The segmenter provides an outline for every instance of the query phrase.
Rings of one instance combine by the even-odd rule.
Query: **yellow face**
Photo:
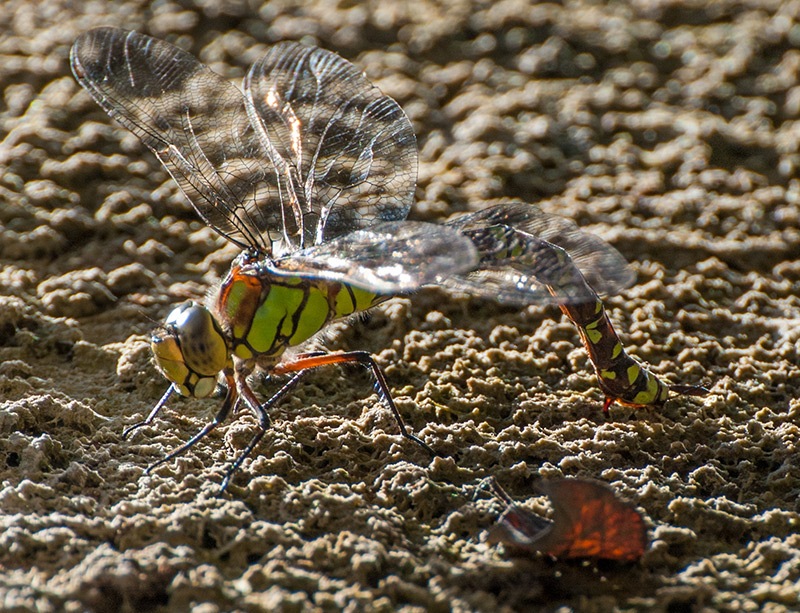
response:
[[[167,318],[163,327],[155,331],[151,339],[151,347],[157,366],[178,392],[184,396],[203,397],[209,396],[215,390],[219,373],[231,364],[230,350],[223,334],[212,314],[204,307],[190,301],[174,309]]]

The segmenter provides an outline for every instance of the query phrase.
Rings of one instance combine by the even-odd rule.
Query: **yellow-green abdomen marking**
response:
[[[606,395],[607,400],[604,410],[614,401],[635,406],[658,404],[664,402],[669,394],[669,388],[652,373],[643,367],[626,353],[600,300],[595,297],[595,302],[562,303],[559,307],[577,327],[598,376],[600,387]],[[593,291],[585,282],[583,292],[592,295]]]

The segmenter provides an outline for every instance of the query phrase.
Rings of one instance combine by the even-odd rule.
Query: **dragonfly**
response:
[[[241,90],[185,51],[165,41],[111,26],[82,33],[71,49],[71,67],[78,82],[112,118],[138,136],[170,173],[204,223],[242,250],[207,305],[189,301],[174,308],[150,339],[154,362],[170,386],[145,419],[124,430],[124,438],[153,421],[172,396],[208,397],[223,383],[227,393],[215,416],[194,436],[148,468],[148,473],[201,441],[243,403],[257,418],[257,430],[225,474],[223,491],[271,426],[270,409],[297,387],[307,373],[326,365],[359,364],[371,370],[379,399],[392,414],[402,436],[436,456],[434,449],[406,427],[382,370],[372,355],[365,351],[293,353],[329,324],[431,284],[509,304],[557,304],[579,328],[610,404],[615,401],[640,406],[662,404],[671,393],[691,390],[665,384],[624,352],[594,288],[610,293],[629,285],[634,276],[616,249],[567,220],[524,202],[503,202],[440,224],[406,220],[414,199],[418,161],[416,138],[411,124],[398,103],[375,87],[353,64],[332,52],[295,42],[277,43],[249,68]],[[273,396],[261,402],[248,381],[255,372],[290,376]]]

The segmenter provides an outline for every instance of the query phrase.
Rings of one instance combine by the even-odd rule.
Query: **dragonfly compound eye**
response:
[[[216,387],[217,376],[230,362],[230,353],[222,332],[208,309],[192,302],[187,302],[176,308],[170,313],[163,327],[154,332],[151,341],[151,347],[158,367],[181,394],[186,396],[203,397],[210,395]]]

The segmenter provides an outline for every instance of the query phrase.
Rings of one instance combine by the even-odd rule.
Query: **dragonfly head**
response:
[[[207,397],[215,390],[219,373],[231,363],[231,353],[223,333],[216,320],[208,309],[191,301],[177,307],[170,312],[163,326],[154,332],[151,339],[151,348],[158,368],[180,394],[185,396],[200,397]]]

